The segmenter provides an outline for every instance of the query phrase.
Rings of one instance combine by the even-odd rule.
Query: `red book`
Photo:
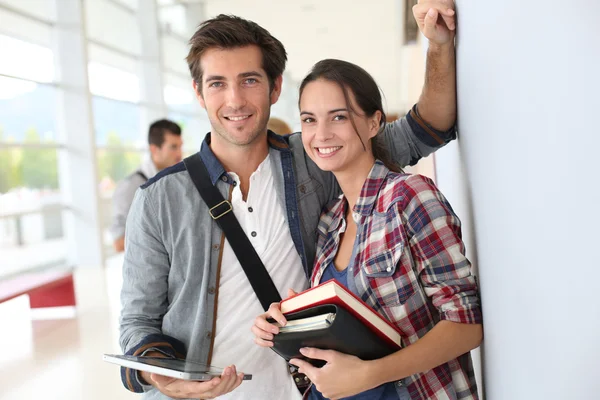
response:
[[[287,299],[281,301],[281,309],[282,313],[287,314],[293,313],[317,306],[327,304],[333,304],[347,311],[359,320],[379,337],[397,349],[401,349],[401,336],[398,329],[379,314],[363,301],[334,279],[327,281]]]

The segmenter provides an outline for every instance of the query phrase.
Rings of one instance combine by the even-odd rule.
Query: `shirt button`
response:
[[[299,188],[300,192],[304,194],[306,191],[306,187],[303,185],[302,184]]]
[[[226,175],[223,175],[221,178],[221,179],[223,182],[227,182],[227,180],[228,180]]]
[[[253,212],[253,208],[252,207],[248,207],[248,211],[252,213]]]
[[[211,286],[210,288],[209,286],[208,293],[212,295],[213,294],[215,293],[215,288]]]
[[[205,335],[206,338],[209,339],[211,338],[212,334],[212,332],[211,331],[207,331]]]
[[[234,187],[237,186],[237,182],[235,180],[232,184]]]
[[[387,272],[391,272],[392,270],[392,268],[391,267],[387,267],[386,270]]]
[[[254,237],[258,236],[257,235],[257,232],[253,231],[252,233],[251,231],[251,236]]]
[[[396,384],[398,387],[403,387],[404,385],[403,381],[399,380],[401,381],[397,381]]]
[[[219,250],[219,246],[220,247],[218,244],[214,244],[216,245],[213,245],[213,250]]]

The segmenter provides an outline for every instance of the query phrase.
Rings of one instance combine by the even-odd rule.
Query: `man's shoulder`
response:
[[[142,186],[141,184],[141,189],[144,190],[154,185],[158,182],[162,180],[167,180],[176,175],[187,170],[183,162],[180,162],[172,166],[168,167],[161,171],[153,177],[149,179]]]
[[[117,198],[125,196],[128,197],[132,197],[134,192],[142,185],[147,181],[141,177],[136,169],[136,171],[128,175],[117,183],[113,197]]]

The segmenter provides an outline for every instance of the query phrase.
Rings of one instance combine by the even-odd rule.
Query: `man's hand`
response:
[[[299,367],[298,371],[305,374],[322,394],[326,398],[334,400],[351,396],[373,388],[383,383],[375,381],[375,377],[370,375],[369,361],[364,361],[356,357],[331,350],[323,350],[312,348],[304,348],[299,351],[306,357],[313,359],[326,360],[327,364],[321,368],[316,368],[306,361],[298,359],[291,359],[289,363]]]
[[[172,398],[187,399],[187,398],[208,399],[212,399],[230,392],[236,388],[242,383],[243,377],[243,373],[237,374],[235,366],[232,365],[224,369],[223,374],[208,381],[202,382],[182,380],[155,374],[150,374],[150,382],[162,393]]]
[[[455,19],[454,0],[419,0],[417,5],[413,6],[413,14],[420,30],[430,42],[439,45],[443,45],[449,43],[454,40],[456,26]]]
[[[267,319],[271,318],[278,322],[282,327],[288,322],[280,310],[280,303],[272,303],[266,313],[259,315],[255,320],[254,324],[251,329],[252,332],[255,336],[255,343],[263,347],[273,347],[273,342],[272,342],[274,335],[279,333],[279,328],[273,323],[268,322]],[[297,294],[297,293],[291,289],[288,289],[288,298]]]
[[[225,368],[221,377],[216,377],[208,381],[203,382],[182,380],[151,373],[144,371],[139,372],[143,380],[155,387],[162,393],[172,398],[188,398],[211,399],[230,392],[239,386],[243,379],[243,373],[237,374],[235,366]],[[165,357],[162,353],[153,351],[145,354],[145,356],[152,357]]]
[[[115,240],[114,241],[113,245],[116,252],[123,252],[124,250],[125,237],[123,236],[121,236],[121,237]]]

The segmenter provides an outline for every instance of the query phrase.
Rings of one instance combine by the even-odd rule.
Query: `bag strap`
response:
[[[269,308],[270,304],[281,301],[281,297],[263,263],[236,218],[230,202],[225,200],[217,188],[211,181],[199,152],[183,160],[185,167],[204,202],[208,205],[211,218],[219,225],[233,250],[265,311]]]
[[[148,179],[148,177],[141,171],[139,170],[134,173],[139,176],[145,181],[149,180]]]

